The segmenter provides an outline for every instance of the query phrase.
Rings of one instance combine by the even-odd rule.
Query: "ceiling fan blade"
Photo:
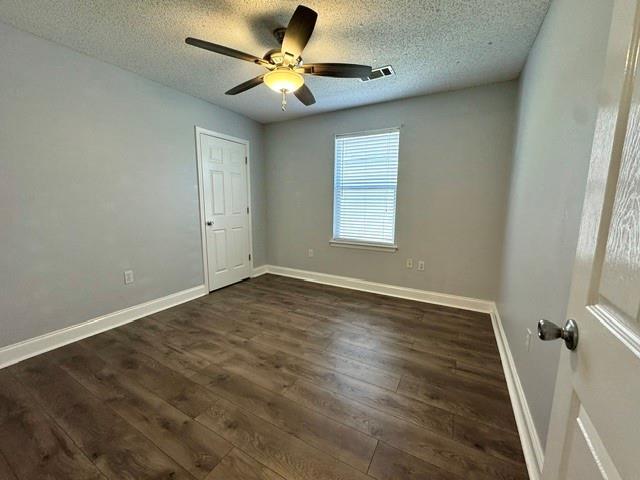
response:
[[[317,63],[313,64],[307,64],[303,65],[304,73],[318,76],[322,76],[342,78],[365,78],[371,75],[371,67],[363,65],[338,63]]]
[[[190,45],[217,53],[227,56],[262,65],[269,63],[260,58],[234,49],[195,38],[189,37],[184,40],[185,42]]]
[[[296,59],[301,56],[302,52],[309,40],[313,32],[317,18],[317,13],[311,9],[300,4],[295,11],[286,29],[282,45],[282,50],[283,54],[291,54]]]
[[[241,84],[240,84],[224,93],[227,95],[236,95],[243,92],[248,90],[263,83],[263,79],[264,75],[260,75]]]
[[[294,91],[294,95],[306,106],[310,106],[316,102],[315,98],[310,90],[304,83],[301,87]]]

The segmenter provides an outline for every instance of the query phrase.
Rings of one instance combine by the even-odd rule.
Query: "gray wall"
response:
[[[354,277],[397,285],[485,299],[494,299],[496,295],[507,190],[512,152],[518,84],[511,82],[436,95],[414,98],[268,125],[265,129],[265,144],[267,163],[268,246],[270,264]],[[396,239],[399,249],[397,253],[377,252],[329,246],[332,233],[334,134],[401,125]],[[404,264],[407,257],[426,260],[426,271],[408,270]],[[307,257],[308,248],[314,249],[314,258]]]
[[[525,347],[526,328],[534,332],[538,318],[547,318],[560,324],[564,322],[596,116],[597,96],[603,69],[611,10],[611,0],[554,0],[529,58],[521,79],[518,127],[505,236],[501,289],[498,298],[498,306],[507,336],[539,436],[545,444],[561,343],[544,343],[533,339],[529,353]]]
[[[0,347],[203,283],[194,136],[194,124],[251,140],[254,244],[255,265],[263,264],[266,258],[264,173],[261,125],[246,118],[0,23],[0,220]],[[136,282],[128,287],[123,284],[123,270],[131,268],[135,270]]]

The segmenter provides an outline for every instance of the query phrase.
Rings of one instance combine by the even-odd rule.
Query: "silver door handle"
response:
[[[543,319],[538,322],[537,332],[539,338],[544,341],[549,341],[559,339],[563,339],[566,346],[569,350],[574,350],[577,348],[579,337],[577,323],[572,319],[567,320],[566,325],[562,328],[550,321]]]
[[[208,226],[213,226],[213,221],[207,221],[206,224]]]

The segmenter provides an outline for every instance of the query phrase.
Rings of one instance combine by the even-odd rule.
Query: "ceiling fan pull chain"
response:
[[[281,108],[283,112],[286,111],[286,104],[287,106],[286,97],[286,90],[284,89],[281,90],[282,94],[282,99]]]

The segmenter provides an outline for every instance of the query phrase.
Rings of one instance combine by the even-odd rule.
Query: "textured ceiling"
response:
[[[344,62],[369,64],[375,67],[391,64],[398,76],[365,83],[357,79],[306,78],[317,100],[315,105],[305,108],[292,96],[287,112],[280,112],[280,96],[263,85],[235,97],[223,95],[226,90],[265,71],[262,67],[195,48],[184,44],[185,37],[193,36],[261,56],[277,44],[271,33],[275,27],[285,26],[300,1],[267,0],[0,0],[0,20],[25,30],[265,123],[327,111],[516,78],[519,74],[551,0],[305,0],[304,4],[320,13],[315,31],[303,55],[305,62]]]

